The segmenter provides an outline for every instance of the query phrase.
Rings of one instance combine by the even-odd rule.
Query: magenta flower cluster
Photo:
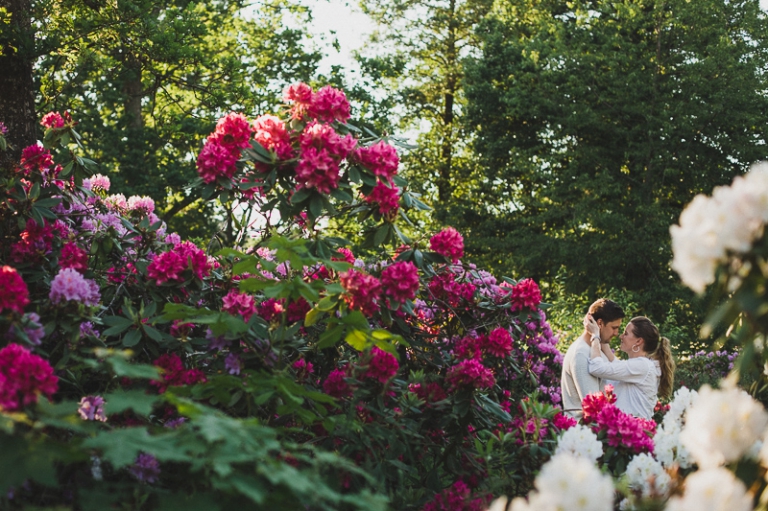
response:
[[[442,255],[451,261],[455,263],[463,256],[464,244],[462,235],[453,227],[447,227],[430,238],[430,250]]]
[[[399,261],[388,266],[382,271],[380,280],[385,296],[395,303],[403,303],[409,300],[413,300],[415,297],[420,285],[417,267],[413,263],[405,261]]]
[[[223,298],[223,306],[222,310],[233,315],[241,315],[247,323],[257,310],[254,298],[249,294],[240,292],[236,289],[232,289]]]
[[[156,256],[149,265],[147,269],[147,275],[159,285],[169,282],[185,282],[185,270],[191,270],[192,275],[201,280],[210,274],[211,266],[205,253],[192,242],[186,241],[175,245],[173,249]]]
[[[301,151],[298,165],[296,167],[296,180],[300,188],[313,188],[326,195],[337,188],[340,177],[340,164],[356,146],[357,142],[351,135],[341,136],[330,125],[314,122],[309,122],[299,138]]]
[[[70,301],[78,302],[89,306],[93,306],[97,305],[100,299],[100,293],[98,284],[93,280],[84,278],[79,272],[72,268],[62,268],[51,282],[51,289],[49,294],[49,298],[53,304],[61,304]]]
[[[452,391],[461,388],[470,388],[478,390],[492,388],[495,384],[495,378],[491,369],[484,366],[481,361],[474,358],[463,360],[449,369],[446,375],[446,381]]]
[[[58,379],[53,373],[53,369],[47,361],[40,357],[31,353],[20,345],[11,343],[0,350],[0,409],[7,411],[17,411],[24,407],[37,402],[39,395],[45,395],[50,399],[58,389]]]
[[[198,173],[206,183],[211,183],[222,177],[231,179],[236,171],[236,164],[240,157],[240,153],[243,148],[249,147],[251,135],[251,126],[247,119],[241,114],[231,113],[220,119],[214,132],[207,138],[204,146],[198,156],[197,163]]]
[[[429,502],[423,507],[423,511],[481,511],[487,508],[487,503],[485,499],[481,498],[471,498],[471,488],[465,482],[460,480],[436,495],[433,500]]]
[[[6,265],[0,267],[0,313],[6,311],[12,311],[21,314],[25,306],[29,304],[29,294],[27,286],[15,268]]]
[[[358,310],[367,316],[371,316],[379,310],[379,305],[378,301],[381,294],[381,282],[374,277],[354,269],[350,269],[340,275],[340,282],[345,291],[343,298],[352,310]]]
[[[399,367],[398,362],[394,355],[384,351],[377,347],[373,347],[367,360],[367,368],[364,374],[364,378],[376,380],[382,384],[384,384],[397,374]]]

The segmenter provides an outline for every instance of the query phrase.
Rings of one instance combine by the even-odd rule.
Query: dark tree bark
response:
[[[7,171],[17,162],[24,147],[34,143],[37,137],[37,122],[34,104],[33,56],[34,33],[30,20],[31,0],[0,0],[0,8],[5,8],[11,15],[11,24],[0,31],[0,122],[4,123],[8,130],[6,138],[10,145],[9,150],[0,153],[0,168]]]

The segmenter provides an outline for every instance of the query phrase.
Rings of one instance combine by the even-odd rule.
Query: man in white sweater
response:
[[[572,417],[580,418],[582,414],[582,401],[586,395],[602,390],[602,382],[597,378],[589,374],[589,365],[591,341],[591,336],[585,327],[582,334],[571,345],[564,356],[561,381],[562,400],[564,412]],[[625,313],[621,307],[613,301],[600,298],[589,307],[589,312],[595,320],[600,328],[600,343],[607,343],[619,333]]]

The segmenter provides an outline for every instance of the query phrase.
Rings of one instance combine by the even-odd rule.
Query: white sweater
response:
[[[589,359],[589,371],[592,376],[604,379],[604,383],[614,385],[614,392],[617,397],[616,406],[625,413],[646,419],[651,419],[657,402],[659,381],[661,374],[659,362],[645,357],[638,357],[627,360],[620,360],[616,358],[612,363],[603,358]]]
[[[586,395],[601,391],[603,384],[598,377],[591,375],[589,370],[590,346],[580,336],[567,350],[563,360],[561,383],[562,405],[565,413],[579,419],[582,415],[582,400]],[[606,356],[601,353],[602,358]]]

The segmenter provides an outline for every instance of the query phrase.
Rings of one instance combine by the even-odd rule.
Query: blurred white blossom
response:
[[[768,219],[768,163],[760,163],[752,166],[749,173],[735,178],[731,186],[716,187],[711,196],[697,195],[680,214],[679,225],[670,226],[673,254],[672,267],[680,276],[684,284],[697,292],[703,292],[706,286],[714,281],[714,273],[718,264],[726,262],[729,253],[743,253],[749,250],[753,241],[763,234],[763,226]]]
[[[517,498],[512,501],[511,511],[556,511],[568,509],[570,511],[609,511],[613,510],[614,489],[611,477],[602,473],[594,464],[586,459],[565,453],[555,455],[542,468],[534,483],[537,491],[532,491],[527,502],[524,498]]]
[[[685,485],[685,491],[682,497],[673,497],[669,501],[665,511],[752,511],[752,498],[747,492],[743,483],[735,477],[733,473],[723,468],[712,468],[693,473],[686,478]]]
[[[655,495],[664,495],[668,492],[671,480],[670,476],[664,469],[661,463],[653,458],[653,456],[647,453],[642,453],[633,457],[627,466],[625,474],[626,479],[630,488],[640,491],[643,497]]]
[[[706,385],[700,389],[698,397],[686,414],[686,423],[680,434],[680,439],[700,468],[711,468],[738,460],[745,454],[762,435],[768,423],[768,415],[762,405],[742,390],[731,385],[717,391]]]
[[[577,457],[584,458],[593,463],[603,455],[603,446],[595,434],[589,427],[581,425],[577,425],[568,429],[563,433],[558,442],[555,454],[567,453]]]

